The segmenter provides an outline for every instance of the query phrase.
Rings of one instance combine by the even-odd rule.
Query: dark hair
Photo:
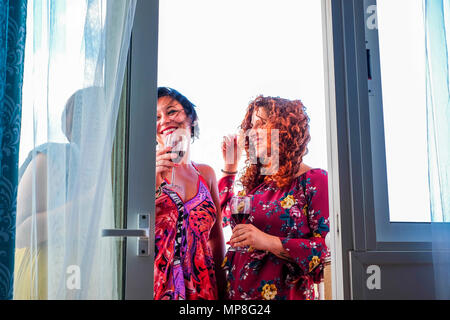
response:
[[[170,97],[177,101],[177,102],[181,104],[186,114],[191,120],[191,136],[192,140],[199,137],[198,117],[195,110],[196,106],[190,101],[186,97],[176,90],[168,87],[158,87],[158,99],[162,97]]]

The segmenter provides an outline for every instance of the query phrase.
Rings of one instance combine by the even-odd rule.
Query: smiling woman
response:
[[[240,180],[244,188],[245,194],[251,198],[252,210],[246,222],[235,226],[230,241],[232,248],[250,246],[247,251],[228,250],[224,266],[227,271],[227,298],[234,300],[308,300],[317,299],[315,284],[322,282],[325,263],[329,256],[329,251],[325,242],[325,238],[329,231],[328,184],[327,171],[320,169],[314,169],[304,163],[303,158],[307,151],[307,145],[310,140],[309,127],[309,119],[301,102],[296,100],[260,96],[250,103],[241,126],[241,130],[258,130],[267,131],[278,130],[280,137],[278,144],[259,138],[259,134],[250,134],[244,148],[246,156],[246,168]],[[219,182],[220,198],[223,209],[235,198],[233,187],[235,174],[225,174]],[[268,163],[277,169],[268,174],[263,170],[266,165],[259,159],[266,156],[269,145],[279,153],[278,164],[274,164],[274,158]],[[257,162],[250,161],[254,144],[264,152],[256,151]],[[238,167],[239,155],[234,163],[228,165],[227,170],[234,171]],[[229,146],[224,143],[228,152],[237,152],[233,149],[228,150]],[[223,214],[229,220],[226,209]]]
[[[184,122],[186,116],[190,119],[191,137],[193,139],[199,137],[198,117],[195,109],[195,105],[186,98],[186,97],[176,90],[171,88],[165,87],[159,87],[158,90],[158,101],[161,106],[157,115],[158,124],[161,124],[161,119],[164,115],[171,118],[177,125],[173,127],[157,128],[157,132],[161,134],[166,130],[176,128]],[[184,109],[184,114],[180,112]]]
[[[157,139],[159,147],[156,156],[156,185],[157,191],[156,200],[154,300],[214,300],[224,296],[224,274],[220,267],[224,254],[224,242],[221,224],[222,220],[216,179],[213,169],[207,165],[191,163],[189,148],[191,138],[198,137],[197,116],[194,105],[182,94],[172,88],[158,88],[157,119]],[[177,179],[175,186],[174,179],[175,166]],[[181,149],[181,141],[188,141]],[[169,175],[172,171],[172,178],[169,185]],[[174,145],[168,145],[169,141],[175,141]]]

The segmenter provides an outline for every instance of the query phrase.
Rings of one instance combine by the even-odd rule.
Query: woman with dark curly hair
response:
[[[309,127],[309,120],[301,101],[259,96],[249,104],[245,117],[241,125],[244,139],[232,138],[224,138],[222,149],[225,162],[224,175],[219,182],[219,193],[225,222],[229,221],[230,215],[227,206],[234,195],[233,190],[241,148],[246,151],[246,165],[240,180],[246,195],[251,197],[252,212],[246,223],[235,225],[230,241],[232,248],[248,247],[248,250],[228,251],[223,266],[227,272],[227,299],[244,299],[291,300],[318,299],[314,284],[321,281],[325,258],[330,254],[324,242],[329,229],[327,172],[321,169],[314,169],[303,163],[303,158],[307,152],[307,145],[310,140]]]

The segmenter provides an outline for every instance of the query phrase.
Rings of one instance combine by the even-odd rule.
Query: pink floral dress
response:
[[[292,260],[284,260],[268,252],[250,249],[249,252],[227,251],[223,266],[227,272],[227,298],[233,300],[309,300],[318,299],[313,283],[320,283],[323,273],[323,261],[330,254],[325,244],[325,237],[329,230],[329,221],[327,172],[320,169],[312,169],[292,181],[291,185],[282,189],[277,188],[274,184],[263,183],[248,194],[252,196],[252,214],[246,223],[251,223],[264,232],[279,237],[285,250],[289,253]],[[223,210],[224,224],[228,224],[230,220],[230,213],[227,205],[233,194],[234,176],[223,177],[219,182],[220,199]]]

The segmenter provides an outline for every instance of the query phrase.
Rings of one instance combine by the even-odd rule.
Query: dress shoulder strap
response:
[[[200,181],[202,181],[205,186],[209,189],[209,186],[205,179],[200,172],[200,171],[197,167],[194,162],[191,162],[192,165],[196,171],[199,176]]]
[[[199,176],[201,176],[201,174],[199,170],[195,164],[195,163],[191,161],[191,163],[193,167],[196,171]]]

